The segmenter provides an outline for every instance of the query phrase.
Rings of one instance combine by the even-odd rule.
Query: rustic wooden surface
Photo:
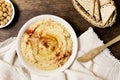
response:
[[[16,37],[19,31],[23,24],[31,18],[38,15],[45,14],[51,14],[59,16],[63,18],[69,22],[73,27],[76,32],[77,36],[78,36],[87,30],[90,26],[94,28],[95,32],[97,33],[101,40],[105,41],[103,42],[105,43],[112,39],[118,35],[120,35],[120,4],[120,0],[114,0],[117,7],[118,15],[115,23],[112,27],[103,29],[97,28],[90,24],[84,19],[79,14],[74,8],[72,4],[71,0],[11,0],[13,3],[16,11],[14,20],[13,21],[10,25],[5,28],[1,29],[0,30],[0,41],[4,41],[6,39],[10,37]],[[120,59],[120,42],[117,43],[109,47],[113,54],[116,58]]]

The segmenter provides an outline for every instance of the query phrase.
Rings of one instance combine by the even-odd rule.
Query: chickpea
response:
[[[3,16],[6,17],[7,17],[8,14],[7,13],[3,13]]]
[[[7,6],[4,4],[2,4],[2,8],[5,8]]]
[[[1,22],[4,18],[3,15],[2,17],[0,17]]]
[[[5,1],[4,0],[0,0],[0,3],[4,3]]]
[[[11,16],[12,14],[12,12],[9,12],[8,15]]]
[[[8,9],[9,12],[12,12],[12,8],[10,6]]]
[[[5,19],[2,21],[6,24],[8,21],[9,20]]]
[[[5,25],[4,21],[1,21],[1,25],[5,26],[3,25]]]
[[[7,7],[11,7],[11,4],[10,3],[6,3]]]
[[[2,17],[3,13],[4,12],[0,11],[0,17]]]
[[[7,9],[5,8],[2,9],[3,12],[7,12]]]
[[[10,20],[10,16],[7,16],[7,20]]]
[[[3,3],[7,6],[7,4],[8,2]]]

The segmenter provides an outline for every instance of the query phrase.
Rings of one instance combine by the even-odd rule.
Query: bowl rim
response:
[[[71,65],[74,61],[77,55],[78,47],[78,42],[76,34],[74,30],[70,24],[62,18],[61,18],[57,16],[48,14],[43,14],[45,15],[40,15],[32,18],[25,23],[20,30],[17,36],[17,39],[16,43],[17,41],[16,49],[18,56],[18,57],[23,65],[24,67],[25,65],[26,69],[28,69],[30,72],[35,73],[39,75],[51,75],[51,71],[53,73],[61,72],[65,70],[66,69],[71,66]],[[71,36],[72,42],[73,40],[72,54],[66,63],[62,66],[54,70],[49,71],[45,71],[37,69],[29,65],[24,59],[20,50],[20,41],[22,36],[25,31],[29,26],[30,25],[39,21],[43,19],[47,19],[45,18],[49,19],[49,18],[53,20],[58,22],[66,27],[69,32]]]
[[[4,0],[7,2],[11,4],[12,10],[12,14],[11,19],[7,22],[8,23],[4,25],[0,25],[0,28],[3,28],[7,26],[13,21],[15,14],[15,9],[12,2],[9,0]]]

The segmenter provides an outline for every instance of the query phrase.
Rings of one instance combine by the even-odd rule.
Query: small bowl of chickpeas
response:
[[[15,12],[14,7],[11,1],[9,0],[0,0],[0,28],[2,28],[8,26],[12,21],[14,17]]]

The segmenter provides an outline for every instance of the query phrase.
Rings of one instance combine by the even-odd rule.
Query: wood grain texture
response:
[[[63,18],[70,23],[73,27],[77,35],[78,36],[87,30],[90,26],[94,28],[95,32],[97,33],[101,40],[105,41],[103,42],[105,43],[109,41],[115,37],[120,34],[120,4],[120,0],[114,0],[117,7],[118,14],[117,19],[114,25],[111,27],[103,29],[97,28],[92,25],[89,23],[84,19],[81,16],[74,8],[71,0],[10,0],[13,2],[16,12],[15,10],[15,15],[14,19],[11,24],[6,27],[2,29],[0,29],[0,41],[3,41],[8,38],[13,36],[17,36],[18,33],[23,24],[29,20],[30,18],[43,14],[51,14],[59,16]],[[109,47],[111,51],[116,58],[120,59],[120,42],[119,42],[114,45],[110,47]]]

